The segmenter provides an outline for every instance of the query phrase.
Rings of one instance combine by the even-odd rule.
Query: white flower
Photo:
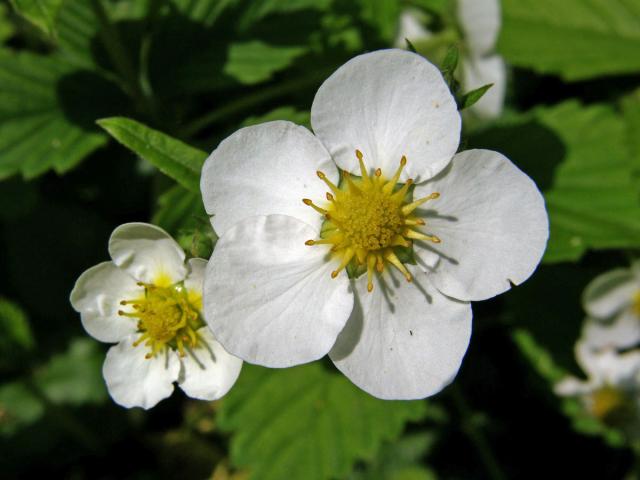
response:
[[[456,0],[457,22],[463,36],[464,46],[461,57],[461,82],[465,91],[470,91],[488,84],[494,84],[475,105],[471,106],[469,110],[479,117],[487,119],[497,118],[502,112],[506,90],[507,76],[505,64],[501,56],[495,53],[495,48],[501,24],[500,0]],[[405,38],[416,43],[434,38],[434,34],[424,27],[417,12],[411,9],[401,12],[398,33],[395,44],[399,47],[406,46]]]
[[[622,354],[617,353],[614,349],[605,349],[594,353],[589,346],[582,342],[578,342],[576,346],[576,358],[580,367],[584,370],[588,377],[585,382],[574,377],[567,377],[556,385],[554,390],[558,395],[579,398],[585,407],[593,416],[610,425],[615,425],[621,427],[631,427],[630,421],[637,429],[639,419],[638,415],[640,404],[640,351],[633,351]]]
[[[454,101],[438,69],[418,55],[400,50],[385,50],[357,56],[338,69],[317,91],[310,114],[315,134],[289,122],[279,121],[243,128],[224,140],[205,162],[201,182],[204,204],[220,237],[206,272],[204,302],[205,319],[224,348],[247,361],[271,367],[285,367],[315,360],[329,352],[334,364],[359,387],[380,398],[422,398],[442,390],[455,376],[468,345],[471,329],[471,301],[492,297],[525,280],[533,272],[543,253],[549,229],[542,197],[533,182],[501,154],[477,149],[456,155],[461,121]],[[413,284],[400,281],[398,272]]]
[[[109,241],[109,251],[112,261],[101,263],[87,270],[78,278],[70,297],[71,304],[81,315],[81,321],[86,331],[97,340],[118,344],[109,349],[103,368],[103,374],[110,394],[116,403],[126,407],[138,406],[148,409],[172,394],[174,381],[191,397],[206,400],[214,400],[224,395],[235,382],[240,372],[242,361],[228,354],[215,339],[202,320],[201,310],[203,277],[207,262],[203,259],[194,258],[185,263],[185,252],[165,231],[153,225],[141,223],[128,223],[115,229]]]
[[[633,263],[630,269],[616,269],[596,277],[586,288],[583,295],[583,305],[588,315],[583,331],[583,339],[592,349],[598,349],[610,347],[624,349],[636,346],[640,341],[640,261]]]

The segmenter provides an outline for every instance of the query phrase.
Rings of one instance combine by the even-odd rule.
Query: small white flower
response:
[[[640,341],[640,262],[635,262],[630,268],[613,270],[596,277],[586,288],[583,295],[583,305],[589,317],[586,319],[583,331],[583,339],[591,348],[598,349],[610,347],[624,349],[636,346]]]
[[[539,263],[549,230],[543,200],[534,183],[505,157],[492,151],[474,150],[457,154],[461,120],[454,101],[438,69],[417,54],[399,50],[386,50],[361,55],[347,62],[323,83],[315,97],[310,114],[315,136],[304,128],[282,120],[241,129],[222,142],[205,163],[201,182],[204,204],[220,237],[205,276],[205,319],[220,342],[232,353],[250,362],[272,367],[285,367],[318,359],[328,352],[336,366],[359,387],[380,398],[419,399],[439,391],[454,378],[468,345],[471,329],[471,301],[492,297],[527,279]],[[413,283],[402,282],[397,273]],[[352,281],[342,270],[351,271]]]
[[[191,397],[206,400],[214,400],[224,395],[235,382],[240,372],[242,361],[228,354],[216,340],[203,322],[201,313],[203,277],[207,262],[203,259],[194,258],[185,263],[185,252],[165,231],[153,225],[141,223],[128,223],[115,228],[109,241],[109,251],[112,261],[101,263],[87,270],[78,278],[70,297],[73,308],[81,314],[81,321],[86,331],[97,340],[118,344],[109,349],[103,368],[103,374],[110,394],[116,403],[126,407],[138,406],[148,409],[172,394],[174,381]]]
[[[494,53],[501,24],[500,0],[457,0],[456,8],[458,25],[463,35],[464,47],[461,53],[461,82],[465,91],[470,91],[488,84],[494,84],[480,100],[468,109],[480,118],[490,119],[499,117],[503,109],[507,79],[506,66],[501,56]],[[431,40],[435,35],[423,26],[418,12],[410,9],[401,12],[396,46],[405,47],[405,37],[414,43]]]
[[[579,341],[576,347],[576,358],[580,366],[587,375],[587,380],[583,381],[573,377],[567,377],[556,385],[554,390],[559,396],[575,397],[579,398],[588,412],[595,417],[607,424],[626,428],[633,426],[630,430],[637,428],[639,420],[638,415],[640,404],[640,351],[633,351],[622,354],[617,353],[614,349],[606,349],[596,352],[592,351],[589,345]]]

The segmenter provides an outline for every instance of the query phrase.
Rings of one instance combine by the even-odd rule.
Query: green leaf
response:
[[[32,331],[26,315],[22,309],[14,303],[0,297],[0,370],[11,368],[19,362],[24,360],[25,353],[31,350],[35,344]]]
[[[398,0],[358,0],[361,9],[360,16],[368,24],[376,29],[381,39],[391,43],[396,33],[400,11],[400,6]]]
[[[245,29],[257,22],[270,15],[291,13],[303,10],[313,10],[324,11],[330,6],[333,0],[262,0],[258,2],[250,2],[239,23],[240,29]]]
[[[134,120],[122,117],[113,117],[100,120],[97,123],[119,142],[126,147],[141,157],[154,165],[167,176],[171,177],[187,189],[195,193],[199,193],[199,180],[202,166],[208,154],[159,131],[150,128]]]
[[[408,50],[414,53],[418,53],[415,47],[412,43],[408,38],[404,38],[406,45]]]
[[[640,87],[622,99],[622,111],[625,122],[627,138],[626,145],[627,145],[632,164],[634,178],[640,179]]]
[[[472,106],[478,102],[484,95],[494,84],[488,84],[471,91],[462,96],[458,102],[458,109],[463,110]]]
[[[15,11],[44,32],[47,36],[54,37],[56,33],[55,22],[56,17],[62,5],[64,0],[10,0]]]
[[[37,421],[44,414],[44,407],[39,398],[33,394],[31,390],[25,382],[17,381],[0,386],[0,436],[10,436],[21,428]]]
[[[248,42],[231,44],[228,53],[228,59],[222,71],[244,84],[255,84],[270,79],[273,74],[291,65],[295,59],[306,52],[306,47],[295,47],[273,46],[256,40]]]
[[[92,126],[87,121],[96,108],[101,108],[112,98],[103,83],[94,83],[100,80],[89,75],[79,75],[66,63],[58,57],[48,57],[27,53],[14,54],[0,49],[0,158],[0,180],[20,172],[26,178],[33,178],[52,168],[60,174],[74,167],[89,154],[107,142],[107,137]],[[94,99],[97,87],[104,96],[99,102],[87,100],[87,94]]]
[[[67,351],[52,357],[49,362],[38,369],[35,373],[33,379],[34,384],[41,390],[48,400],[56,404],[64,404],[79,405],[87,403],[98,403],[108,398],[102,374],[102,364],[104,360],[104,353],[98,344],[93,340],[85,338],[77,338],[71,342]]]
[[[504,0],[502,4],[503,12],[503,26],[499,43],[499,50],[511,64],[536,70],[541,73],[559,74],[568,81],[581,80],[605,75],[635,73],[640,70],[640,0]]]
[[[539,108],[526,115],[504,120],[500,125],[486,130],[470,140],[474,147],[489,148],[503,153],[533,177],[545,195],[550,221],[550,237],[544,262],[576,261],[589,249],[640,248],[640,201],[638,185],[634,173],[638,167],[629,154],[629,143],[624,119],[609,105],[584,106],[573,100],[556,106]]]
[[[625,125],[621,117],[609,106],[599,105],[584,107],[575,102],[568,102],[553,108],[540,110],[537,115],[538,120],[557,134],[566,149],[564,160],[556,169],[552,188],[544,193],[550,215],[551,237],[545,257],[546,262],[576,260],[588,249],[631,248],[640,247],[640,200],[638,188],[633,181],[633,165],[627,150]]]
[[[423,432],[402,437],[397,441],[384,444],[373,461],[364,468],[357,470],[349,476],[349,480],[436,480],[433,472],[423,466],[423,459],[434,445],[436,438],[433,433]]]
[[[356,460],[372,460],[383,442],[399,436],[406,422],[422,419],[426,402],[381,401],[354,387],[344,376],[327,371],[317,363],[281,370],[274,370],[246,365],[239,381],[223,401],[218,419],[219,425],[223,430],[232,432],[230,452],[232,462],[237,466],[250,469],[253,480],[265,480],[287,478],[314,480],[345,477]]]
[[[4,43],[11,37],[12,37],[15,31],[13,23],[10,20],[8,14],[8,6],[5,4],[0,4],[0,44]]]

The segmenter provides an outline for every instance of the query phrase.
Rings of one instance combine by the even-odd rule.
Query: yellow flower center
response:
[[[411,178],[401,186],[397,184],[407,159],[403,156],[395,173],[390,179],[386,179],[378,168],[372,176],[368,174],[361,151],[355,150],[359,162],[362,176],[359,180],[352,178],[349,172],[341,172],[345,181],[343,187],[339,188],[330,181],[323,172],[318,171],[317,175],[327,184],[331,191],[326,194],[327,204],[322,208],[309,199],[303,199],[304,203],[312,207],[326,218],[323,234],[324,238],[306,241],[306,245],[328,244],[332,245],[331,251],[340,261],[339,267],[330,274],[334,278],[350,264],[366,267],[368,278],[367,288],[370,293],[373,288],[372,278],[375,270],[380,273],[384,271],[385,265],[390,264],[397,268],[410,283],[412,276],[395,252],[395,247],[412,247],[412,240],[425,240],[440,244],[440,239],[434,235],[427,235],[415,229],[426,224],[424,220],[414,215],[415,210],[424,203],[439,197],[439,193],[434,193],[415,201],[409,201],[406,194],[413,183]]]
[[[591,411],[594,416],[602,420],[609,418],[616,413],[620,413],[626,409],[628,401],[627,396],[622,392],[620,390],[608,385],[606,385],[593,393],[591,400]]]
[[[185,355],[184,347],[196,348],[198,344],[197,330],[204,325],[199,313],[199,297],[189,293],[182,283],[168,286],[158,286],[141,282],[137,284],[144,287],[144,295],[137,299],[123,300],[119,303],[124,306],[129,305],[132,310],[128,312],[119,310],[118,315],[138,319],[137,327],[141,335],[133,344],[134,348],[143,343],[151,350],[145,357],[150,358],[162,351],[167,347],[178,350],[181,356]]]
[[[639,316],[640,318],[640,290],[639,290],[637,291],[636,291],[633,297],[632,306],[632,310],[638,318]]]

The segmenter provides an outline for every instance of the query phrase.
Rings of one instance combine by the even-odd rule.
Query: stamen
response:
[[[402,156],[400,163],[400,165],[396,171],[394,175],[389,181],[382,189],[383,193],[390,194],[393,190],[398,181],[402,171],[407,161],[405,156]]]
[[[422,198],[415,201],[410,204],[404,206],[401,210],[404,215],[408,215],[421,205],[427,202],[427,201],[439,198],[440,194],[438,192],[434,192],[434,193]]]
[[[331,202],[334,202],[335,204],[335,198],[331,193],[327,192],[326,193],[326,199]]]
[[[413,239],[430,241],[434,243],[441,243],[440,238],[434,235],[427,235],[413,230],[407,229],[404,233],[405,237]]]
[[[406,183],[396,192],[391,196],[392,200],[396,201],[400,201],[403,200],[406,195],[408,190],[413,183],[413,179],[408,179]]]
[[[336,185],[331,182],[322,171],[317,171],[317,176],[321,179],[327,184],[334,194],[338,195],[339,191],[340,192]]]
[[[336,278],[340,272],[341,271],[347,266],[354,256],[355,252],[353,248],[348,248],[345,252],[341,262],[338,268],[331,273],[331,278]]]
[[[356,149],[355,154],[356,152],[356,156],[358,159],[362,178],[364,183],[369,184],[370,182],[370,178],[367,171],[365,164],[364,165],[363,155],[361,151]]]
[[[407,282],[412,282],[412,277],[410,273],[405,266],[399,259],[391,249],[387,249],[385,253],[384,258],[390,263],[394,266],[404,275]]]
[[[423,226],[426,224],[424,220],[419,218],[414,218],[412,219],[405,219],[404,224],[404,225],[413,226]]]
[[[373,288],[374,288],[372,280],[373,278],[374,269],[376,261],[376,257],[373,255],[369,255],[367,259],[367,288],[368,292],[372,292]]]
[[[313,200],[307,199],[306,198],[302,200],[305,205],[310,206],[315,210],[321,214],[323,215],[327,214],[327,210],[321,208],[315,205],[312,201]]]

